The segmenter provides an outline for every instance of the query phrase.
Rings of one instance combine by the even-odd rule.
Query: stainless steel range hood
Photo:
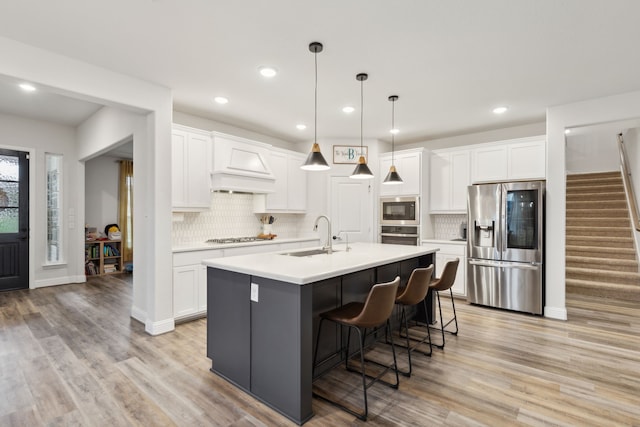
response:
[[[235,191],[251,193],[269,193],[275,191],[275,177],[269,163],[271,145],[229,135],[213,132],[212,136],[213,144],[213,166],[211,176],[211,187],[213,191],[221,190],[228,191]]]

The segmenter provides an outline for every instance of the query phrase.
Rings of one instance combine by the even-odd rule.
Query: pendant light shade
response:
[[[311,171],[323,171],[331,168],[321,153],[319,144],[317,142],[317,85],[317,54],[323,50],[323,45],[318,42],[312,42],[309,46],[309,50],[314,53],[315,65],[315,75],[314,98],[314,141],[312,149],[303,165],[301,165],[301,169]]]
[[[363,83],[368,77],[368,75],[364,73],[361,73],[356,76],[356,78],[361,84],[361,126],[360,133],[361,145],[360,143],[361,151],[361,155],[359,158],[358,163],[352,174],[349,178],[356,179],[371,179],[374,177],[371,171],[368,166],[365,158],[362,154],[364,153],[363,148]]]
[[[392,159],[390,168],[388,173],[383,182],[383,184],[389,185],[398,184],[402,184],[403,181],[397,172],[394,162],[395,140],[394,142],[395,124],[395,101],[397,101],[399,97],[397,95],[389,96],[388,100],[392,102],[392,125],[391,129],[392,149]]]

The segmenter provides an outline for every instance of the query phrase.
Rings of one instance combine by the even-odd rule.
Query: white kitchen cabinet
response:
[[[538,136],[497,142],[483,145],[474,149],[472,153],[472,183],[508,181],[512,180],[545,179],[546,175],[546,141],[545,136]]]
[[[391,165],[391,153],[385,153],[380,156],[379,167],[380,173],[379,190],[380,196],[392,196],[421,195],[422,191],[422,187],[423,167],[422,163],[423,149],[405,150],[395,152],[394,157],[394,162],[398,173],[403,180],[402,184],[387,185],[383,183]]]
[[[201,263],[205,259],[260,253],[294,250],[309,247],[316,247],[321,244],[317,238],[308,240],[278,243],[267,243],[263,242],[252,245],[228,247],[220,249],[197,250],[178,252],[174,252],[173,257],[173,315],[175,321],[184,321],[206,316],[207,312],[207,267]]]
[[[466,203],[467,187],[470,183],[470,155],[469,150],[458,150],[456,151],[433,151],[430,157],[430,212],[440,214],[450,214],[465,213],[467,208]]]
[[[508,144],[508,173],[509,179],[517,180],[526,179],[546,179],[546,147],[545,138],[526,142]]]
[[[306,212],[307,206],[307,177],[305,171],[300,169],[300,165],[306,160],[303,154],[286,150],[271,150],[270,162],[275,178],[275,191],[271,193],[254,195],[254,213],[302,213]]]
[[[202,260],[210,258],[218,258],[224,255],[222,250],[206,250],[204,251],[195,251],[174,253],[173,258],[173,314],[175,320],[185,320],[206,315],[207,309],[207,287],[206,266],[202,265]]]
[[[211,151],[211,138],[208,132],[177,125],[173,125],[172,134],[172,211],[201,211],[210,209],[211,199],[210,191]]]
[[[458,258],[460,259],[454,284],[451,288],[454,296],[462,297],[466,297],[467,293],[466,292],[466,242],[450,243],[446,241],[424,240],[421,245],[425,246],[439,248],[440,250],[436,252],[436,267],[435,276],[440,277],[446,263]]]
[[[473,150],[473,182],[491,182],[504,181],[508,179],[508,154],[506,144],[497,144],[499,145],[484,146]]]

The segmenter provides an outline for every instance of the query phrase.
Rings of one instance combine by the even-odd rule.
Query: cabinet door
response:
[[[304,163],[306,157],[290,155],[288,158],[288,209],[294,211],[306,211],[307,207],[307,173],[299,167]]]
[[[467,188],[470,183],[470,168],[469,151],[451,152],[451,171],[450,180],[451,184],[450,189],[450,209],[453,211],[457,211],[466,212],[467,208]]]
[[[436,255],[436,277],[440,277],[446,263],[454,260],[458,257],[460,259],[454,284],[451,289],[455,295],[466,296],[466,291],[465,268],[466,261],[464,257],[457,255],[437,252]]]
[[[509,169],[509,179],[544,179],[546,176],[546,144],[544,139],[539,141],[510,144],[508,149]]]
[[[210,166],[211,150],[210,148],[211,140],[208,136],[196,134],[189,134],[187,148],[187,153],[185,167],[187,174],[187,201],[188,207],[208,209],[211,205],[210,184]]]
[[[379,182],[379,192],[380,196],[396,196],[400,194],[398,193],[401,189],[402,184],[396,185],[386,185],[383,183],[392,163],[391,160],[391,156],[387,157],[381,157],[379,161],[379,169],[380,173]],[[404,175],[399,175],[402,177]]]
[[[502,145],[500,146],[494,146],[475,149],[473,153],[473,182],[483,182],[502,181],[506,179],[508,175],[507,160],[507,146]]]
[[[450,206],[449,205],[451,184],[450,179],[451,176],[450,153],[444,153],[440,154],[432,153],[430,167],[430,211],[444,211],[449,210]]]
[[[422,172],[421,153],[413,153],[411,154],[405,155],[397,159],[397,164],[398,172],[403,180],[403,184],[400,186],[402,195],[421,195],[421,180]]]
[[[178,318],[194,314],[198,311],[198,293],[200,278],[200,265],[191,265],[189,266],[175,267],[173,270],[173,312],[174,318]]]
[[[266,210],[283,210],[287,209],[288,180],[287,175],[288,167],[287,154],[276,152],[271,152],[270,163],[273,173],[275,176],[275,192],[266,194]]]
[[[199,265],[198,286],[198,305],[197,309],[199,313],[207,313],[207,267],[203,265]]]
[[[185,167],[186,160],[185,156],[187,143],[187,133],[182,131],[174,130],[172,132],[172,206],[177,207],[182,207],[187,205],[186,180],[187,180]]]

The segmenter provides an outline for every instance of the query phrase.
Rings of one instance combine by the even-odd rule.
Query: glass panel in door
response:
[[[529,249],[533,250],[538,249],[538,202],[538,190],[509,190],[506,196],[506,245],[507,249]]]

